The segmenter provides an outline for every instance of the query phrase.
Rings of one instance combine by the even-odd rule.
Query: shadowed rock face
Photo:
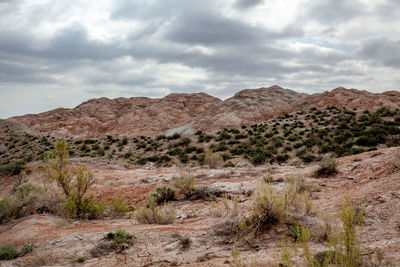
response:
[[[93,99],[85,102],[73,109],[58,109],[34,115],[28,115],[10,118],[9,121],[18,122],[39,134],[69,137],[95,137],[107,135],[147,135],[151,136],[173,132],[175,128],[185,129],[184,133],[191,133],[195,130],[215,131],[224,128],[236,128],[242,125],[252,125],[288,113],[307,109],[311,107],[324,108],[331,106],[362,109],[372,109],[382,107],[393,109],[400,108],[400,92],[390,91],[378,94],[353,89],[337,88],[329,92],[309,95],[282,88],[276,85],[267,88],[251,89],[242,90],[224,101],[204,93],[192,94],[172,94],[160,99],[154,99],[142,97],[109,99],[105,98]]]

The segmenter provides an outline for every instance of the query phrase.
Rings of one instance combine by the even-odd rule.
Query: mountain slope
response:
[[[304,106],[309,107],[313,106],[317,108],[325,108],[329,106],[333,106],[344,107],[351,109],[355,108],[360,109],[370,109],[382,107],[386,107],[391,109],[395,109],[400,108],[400,92],[394,91],[390,91],[382,93],[372,93],[364,90],[350,89],[340,87],[331,91],[318,94],[314,94],[309,96],[295,104],[299,106]]]
[[[66,137],[70,136],[77,137],[94,137],[108,135],[156,135],[169,129],[178,127],[188,123],[196,116],[204,111],[217,105],[222,100],[203,93],[198,93],[194,94],[172,94],[160,99],[154,99],[142,97],[109,99],[104,97],[87,101],[72,109],[61,108],[38,114],[31,114],[23,116],[10,118],[9,121],[21,123],[39,134],[47,134]]]
[[[297,108],[292,104],[303,99],[308,95],[283,88],[275,85],[267,88],[251,89],[243,90],[237,93],[232,97],[222,102],[217,106],[204,114],[194,123],[194,128],[204,130],[212,130],[224,128],[236,128],[242,125],[249,125],[270,119],[277,116],[294,111]]]

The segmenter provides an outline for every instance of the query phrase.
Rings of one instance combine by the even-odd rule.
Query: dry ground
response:
[[[1,262],[2,266],[199,266],[232,266],[232,257],[233,241],[214,234],[215,226],[223,220],[224,209],[220,199],[213,203],[203,200],[171,202],[177,211],[177,221],[170,225],[147,225],[139,224],[134,217],[121,219],[110,219],[68,222],[59,217],[48,214],[34,215],[18,219],[0,226],[0,243],[14,246],[19,248],[28,241],[36,244],[35,250],[30,254],[9,262]],[[195,175],[198,184],[218,187],[224,192],[240,199],[239,207],[244,210],[251,205],[251,193],[267,172],[272,172],[274,179],[274,187],[279,188],[283,179],[293,176],[303,177],[320,185],[322,190],[312,193],[313,205],[320,211],[331,214],[336,214],[345,196],[349,197],[353,204],[361,208],[365,214],[365,223],[360,234],[363,248],[382,248],[386,258],[395,265],[400,259],[400,148],[390,148],[346,157],[339,159],[339,174],[333,177],[316,178],[312,175],[318,166],[314,165],[300,167],[281,165],[210,170],[205,168],[194,168],[189,171]],[[92,168],[98,181],[91,191],[98,199],[108,200],[115,196],[121,197],[132,207],[139,206],[156,187],[168,184],[171,177],[182,172],[177,168],[139,169],[132,170],[99,164],[93,161],[83,163]],[[241,258],[256,259],[259,266],[266,266],[273,261],[280,249],[281,235],[287,233],[286,227],[276,226],[249,243],[243,242],[236,243]],[[135,244],[121,253],[112,253],[101,258],[93,258],[89,252],[103,237],[105,233],[115,230],[119,228],[125,229],[137,237]],[[176,232],[191,239],[191,246],[187,249],[182,249],[177,238],[172,235]],[[11,187],[8,180],[3,180],[1,186],[1,194],[4,195]],[[40,172],[34,172],[27,178],[32,182],[40,183]],[[321,243],[313,242],[311,248],[313,253],[323,250]],[[80,257],[86,258],[84,263],[77,262]]]

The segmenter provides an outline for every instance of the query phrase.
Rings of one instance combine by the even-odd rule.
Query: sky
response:
[[[396,0],[205,0],[198,1],[182,0],[76,0],[72,1],[26,0],[0,0],[0,118],[41,112],[60,107],[74,107],[86,100],[103,96],[111,98],[144,96],[151,97],[162,97],[170,93],[203,92],[224,99],[243,89],[277,85],[300,92],[315,93],[333,89],[340,86],[378,92],[400,89],[400,1]]]

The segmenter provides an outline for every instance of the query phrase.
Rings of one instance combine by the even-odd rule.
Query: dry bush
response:
[[[177,176],[172,177],[171,181],[170,182],[173,187],[177,188],[179,193],[181,194],[186,198],[190,198],[194,193],[195,177],[191,173],[187,173],[185,174],[181,174],[181,175],[177,177]]]
[[[19,186],[14,193],[4,196],[0,201],[0,223],[8,220],[14,218],[23,217],[21,216],[32,214],[38,211],[51,211],[51,202],[49,201],[49,197],[43,189],[42,187],[30,183],[26,183]]]
[[[250,220],[251,224],[251,228],[256,232],[260,232],[268,228],[272,224],[283,222],[285,221],[287,214],[287,196],[285,192],[277,192],[271,185],[267,184],[261,184],[255,191],[253,195],[253,214]]]
[[[250,260],[249,260],[246,258],[244,258],[240,257],[239,251],[235,248],[232,251],[232,262],[234,267],[252,267],[263,266],[258,262],[256,257],[254,257]]]
[[[267,172],[267,173],[263,175],[262,180],[264,183],[272,183],[274,180],[274,178],[271,172]]]
[[[310,230],[310,234],[312,239],[317,241],[324,242],[328,240],[332,232],[333,228],[333,224],[335,220],[335,218],[326,214],[316,214],[319,219],[319,220]]]
[[[205,200],[212,201],[216,200],[216,198],[221,196],[222,194],[221,190],[220,189],[207,186],[200,186],[194,188],[194,195]]]
[[[243,212],[239,210],[237,202],[224,198],[223,201],[226,212],[224,219],[217,229],[217,234],[229,234],[239,236],[243,236],[252,233],[256,234],[269,229],[272,225],[282,223],[295,221],[302,217],[313,213],[312,201],[308,196],[308,192],[299,193],[302,187],[294,179],[281,190],[274,189],[271,184],[261,183],[254,192],[252,199],[251,215],[246,217]],[[224,227],[224,231],[221,231],[220,227]]]
[[[317,177],[326,176],[330,176],[335,174],[338,172],[337,167],[337,160],[331,155],[326,155],[321,161],[319,164],[319,168],[320,169],[316,170],[315,174]]]
[[[221,166],[222,165],[224,160],[223,159],[221,155],[217,153],[213,153],[211,149],[210,149],[205,152],[205,154],[204,163],[210,167],[211,169],[215,169]]]
[[[216,233],[219,235],[230,236],[234,236],[241,235],[244,230],[245,230],[246,226],[246,219],[240,212],[238,204],[239,204],[239,198],[229,199],[225,196],[222,201],[224,207],[225,213],[223,216],[222,222],[216,226]]]
[[[146,205],[142,207],[137,210],[135,215],[137,220],[141,223],[146,224],[170,224],[174,222],[176,218],[176,210],[171,207],[167,204],[165,204],[162,206],[158,206],[156,199],[153,197],[149,197],[146,202]]]

